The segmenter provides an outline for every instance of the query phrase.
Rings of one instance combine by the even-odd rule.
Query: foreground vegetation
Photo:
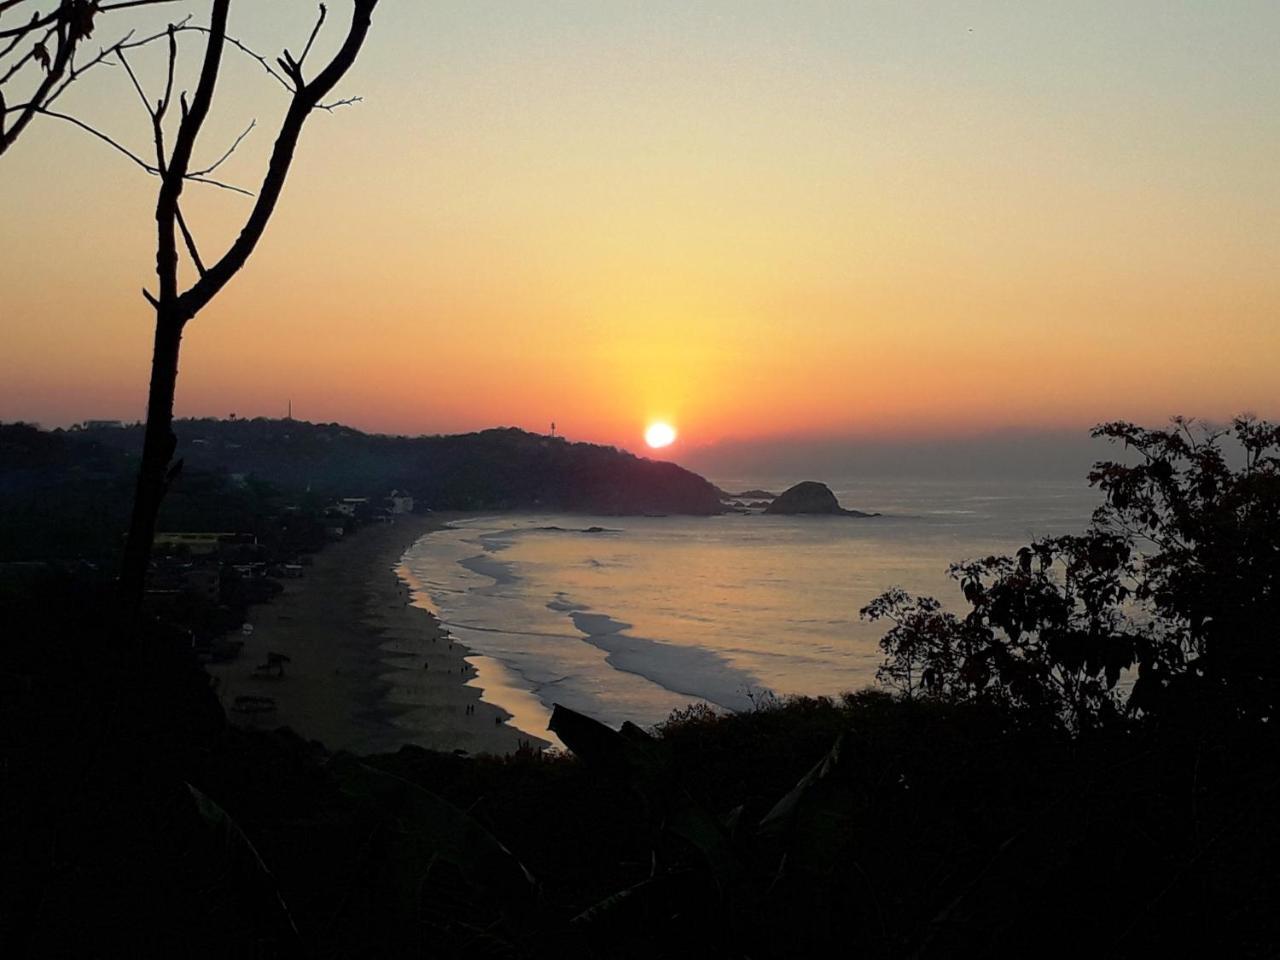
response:
[[[882,678],[895,691],[777,702],[738,716],[691,708],[652,731],[610,728],[558,707],[552,725],[574,755],[470,759],[408,748],[384,757],[335,756],[287,731],[249,733],[229,728],[202,672],[158,623],[138,643],[115,647],[100,638],[106,595],[71,606],[53,584],[6,608],[0,749],[6,788],[0,795],[5,947],[18,955],[606,957],[1019,956],[1275,955],[1280,948],[1280,795],[1276,605],[1280,580],[1280,430],[1242,419],[1229,435],[1200,433],[1181,423],[1157,432],[1116,423],[1099,429],[1137,457],[1099,465],[1094,477],[1108,498],[1088,532],[955,567],[968,613],[890,590],[865,612],[889,620]]]
[[[1276,918],[1280,752],[1271,726],[1230,721],[1141,724],[1071,737],[994,708],[897,699],[884,694],[795,700],[734,717],[693,710],[663,726],[655,736],[595,729],[587,719],[560,716],[561,733],[581,755],[472,760],[408,748],[388,757],[331,756],[287,731],[254,734],[227,728],[202,678],[158,644],[142,662],[62,660],[26,664],[31,685],[4,696],[6,780],[3,815],[5,939],[17,956],[386,956],[807,957],[838,950],[867,956],[1182,955],[1193,949],[1235,956],[1271,956],[1280,942]]]

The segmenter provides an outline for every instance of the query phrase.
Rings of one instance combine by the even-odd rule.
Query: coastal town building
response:
[[[405,514],[412,513],[414,508],[414,498],[410,495],[397,490],[393,490],[387,499],[388,507],[389,512],[393,514]]]

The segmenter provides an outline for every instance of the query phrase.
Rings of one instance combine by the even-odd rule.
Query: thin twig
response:
[[[156,114],[158,118],[162,117],[171,101],[177,54],[176,27],[172,23],[167,30],[168,48],[168,58],[167,75],[164,95],[157,107]]]
[[[175,2],[175,0],[121,0],[121,2],[99,6],[99,13],[125,8],[171,2]]]
[[[55,30],[49,29],[44,35],[27,53],[16,61],[13,65],[0,79],[0,86],[6,82],[13,76],[27,63],[34,59],[36,50],[44,46],[55,35]],[[15,43],[22,38],[19,36]],[[7,49],[4,53],[8,53]]]
[[[108,135],[72,116],[35,106],[34,112],[47,116],[67,121],[105,142],[131,160],[149,174],[158,175],[160,170],[145,161]]]
[[[43,108],[36,108],[33,112],[69,122],[105,142],[127,157],[149,174],[159,176],[163,172],[155,166],[148,163],[108,135],[72,116]],[[216,187],[250,197],[255,195],[252,191],[199,174],[189,173],[183,179]]]
[[[256,119],[250,121],[250,125],[241,133],[219,159],[209,166],[203,169],[193,171],[188,175],[192,177],[207,175],[217,169],[224,161],[228,159],[253,128],[256,126]]]
[[[100,51],[92,60],[77,68],[51,93],[44,103],[46,107],[53,103],[70,84],[81,75],[100,63],[110,66],[113,62],[106,58],[123,50],[140,48],[165,37],[168,32],[167,30],[136,40],[132,40],[135,31],[130,31],[114,44]],[[189,14],[173,26],[177,29],[184,29],[191,16]]]
[[[302,89],[305,85],[305,81],[298,65],[293,59],[287,49],[282,52],[282,56],[277,58],[276,62],[284,73],[294,82],[296,89]]]
[[[316,105],[315,109],[331,112],[338,108],[355,104],[363,101],[363,97],[359,96],[354,96],[327,103],[320,103]]]
[[[184,178],[185,180],[212,186],[245,196],[252,198],[256,194],[252,191],[226,182],[203,176],[188,173]]]
[[[24,26],[0,31],[0,38],[25,35],[31,31],[65,19],[66,6],[61,4],[56,8],[46,15],[35,14],[32,20]],[[97,13],[103,13],[126,8],[164,3],[175,2],[175,0],[121,0],[121,2],[106,4],[99,7]],[[8,7],[0,7],[1,12]]]
[[[186,223],[179,205],[176,209],[176,218],[186,246],[199,275],[204,276],[207,271],[199,254],[193,237]]]
[[[21,36],[17,36],[2,50],[0,50],[0,58],[7,56],[21,41]]]
[[[6,56],[22,41],[23,35],[19,34],[19,35],[14,36],[13,40],[0,52],[0,59]]]
[[[181,295],[180,314],[193,317],[210,301],[241,268],[258,243],[279,199],[301,131],[307,117],[345,74],[363,45],[377,0],[354,0],[351,26],[339,50],[311,82],[300,86],[295,92],[272,148],[266,175],[244,227],[231,246],[217,261],[209,266],[208,273]]]
[[[237,48],[260,64],[266,72],[290,93],[295,92],[293,87],[271,67],[266,58],[254,51],[242,42],[230,36],[226,36],[223,40]],[[191,31],[203,33],[209,33],[209,28],[201,25],[192,24],[177,28],[181,31]]]
[[[152,109],[148,99],[136,75],[124,54],[124,50],[117,50],[116,54],[132,82],[134,88],[138,94],[143,106],[150,118],[155,119],[155,113]]]
[[[300,57],[297,62],[297,66],[300,74],[306,59],[319,32],[325,20],[327,10],[324,3],[319,3],[319,16],[315,25]]]
[[[189,22],[193,17],[190,13],[180,20],[168,26],[164,30],[135,41],[131,41],[133,31],[116,44],[106,50],[107,54],[117,48],[124,49],[132,49],[150,44],[167,36],[170,29],[177,31],[183,31],[195,29]]]
[[[23,26],[0,31],[0,39],[14,36],[24,36],[33,31],[47,26],[56,20],[60,11],[55,10],[45,15],[35,14],[31,20]]]

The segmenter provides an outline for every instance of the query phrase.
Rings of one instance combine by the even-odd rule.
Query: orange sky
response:
[[[636,448],[648,419],[670,419],[691,446],[730,437],[980,431],[989,427],[1085,425],[1100,419],[1278,412],[1275,367],[1280,355],[1280,9],[1270,3],[1069,3],[601,2],[415,4],[383,0],[366,53],[343,88],[365,102],[310,122],[281,206],[250,266],[188,329],[179,384],[179,415],[282,415],[291,397],[296,416],[411,434],[513,424]],[[138,288],[152,282],[154,182],[84,134],[46,121],[0,162],[1,418],[58,422],[142,415],[151,320]],[[229,60],[218,112],[198,156],[214,156],[252,116],[259,125],[224,173],[252,185],[284,100],[252,62]],[[141,113],[119,71],[103,71],[68,98],[68,106],[145,149]],[[312,3],[235,4],[234,31],[270,51],[307,33]],[[192,186],[188,203],[208,256],[234,234],[245,200]]]

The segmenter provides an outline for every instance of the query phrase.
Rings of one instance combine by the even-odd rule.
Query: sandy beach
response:
[[[434,750],[502,754],[516,750],[522,742],[545,743],[506,725],[507,713],[481,699],[481,690],[466,683],[476,672],[465,659],[471,652],[447,634],[427,608],[414,604],[410,589],[398,572],[401,556],[420,536],[443,525],[443,518],[407,515],[390,524],[371,525],[320,551],[301,579],[285,581],[285,591],[270,603],[254,607],[248,616],[252,629],[237,660],[208,665],[229,718],[238,725],[269,729],[285,725],[332,750],[347,750],[363,754],[392,751],[409,742]],[[237,697],[272,698],[275,709],[252,714],[237,709]],[[259,669],[273,652],[289,657],[281,671]]]

